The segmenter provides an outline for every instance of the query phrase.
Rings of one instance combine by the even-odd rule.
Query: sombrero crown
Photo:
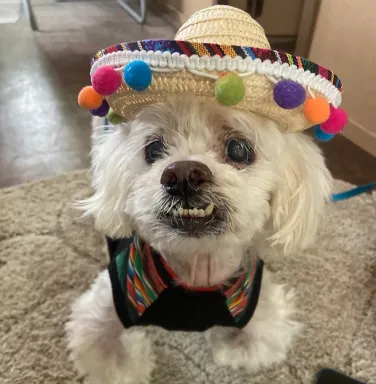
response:
[[[92,86],[84,87],[79,96],[79,104],[91,110],[92,114],[103,116],[107,114],[110,122],[115,123],[130,119],[144,106],[165,100],[173,95],[188,92],[195,94],[199,98],[216,100],[220,103],[267,116],[277,122],[281,130],[291,132],[303,130],[316,125],[316,133],[323,139],[327,139],[342,130],[347,120],[346,112],[340,109],[342,86],[341,81],[333,72],[304,58],[272,50],[263,29],[249,14],[236,8],[225,6],[214,6],[195,13],[178,31],[174,40],[147,40],[117,44],[98,52],[92,60],[91,74]]]

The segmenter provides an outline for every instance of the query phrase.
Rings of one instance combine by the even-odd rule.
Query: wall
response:
[[[322,0],[319,11],[310,51],[310,59],[331,69],[339,76],[344,85],[343,106],[349,113],[349,125],[343,130],[344,135],[364,149],[376,156],[376,71],[375,67],[376,57],[376,0],[371,0]]]
[[[263,27],[267,35],[276,35],[289,36],[296,35],[299,27],[300,15],[302,11],[303,1],[301,0],[264,0],[262,15],[257,20]],[[227,4],[245,10],[247,10],[248,0],[229,0]]]
[[[165,14],[165,16],[169,22],[173,24],[178,29],[192,14],[201,9],[217,4],[217,0],[158,0],[154,2],[161,12]]]
[[[298,31],[301,11],[302,11],[302,0],[264,0],[264,3],[262,15],[257,20],[263,27],[268,35],[296,35]]]

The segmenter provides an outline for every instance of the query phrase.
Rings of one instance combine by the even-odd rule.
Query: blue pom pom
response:
[[[303,86],[300,84],[291,80],[281,80],[274,86],[273,93],[275,102],[283,109],[292,109],[297,107],[303,104],[306,98],[306,92]]]
[[[317,125],[313,127],[314,131],[314,135],[317,140],[325,142],[331,140],[334,136],[333,134],[329,134],[325,132],[321,129],[320,125]]]
[[[129,87],[137,91],[143,91],[148,88],[151,83],[152,79],[152,73],[149,67],[144,61],[136,60],[128,63],[124,69],[124,80]]]

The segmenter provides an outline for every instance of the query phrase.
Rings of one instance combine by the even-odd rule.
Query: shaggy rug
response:
[[[328,206],[315,248],[293,257],[267,259],[267,266],[274,271],[278,280],[285,282],[297,289],[302,319],[306,325],[303,336],[294,347],[286,363],[254,375],[247,375],[241,371],[232,371],[213,365],[208,347],[200,334],[168,333],[158,329],[150,329],[149,333],[154,342],[159,366],[154,375],[153,383],[195,384],[264,384],[275,383],[279,384],[313,383],[316,372],[323,367],[331,367],[370,384],[376,384],[376,194],[364,195]],[[63,330],[71,302],[87,288],[101,269],[105,268],[107,257],[102,236],[95,232],[90,222],[80,220],[69,203],[90,193],[89,184],[85,173],[77,172],[51,179],[0,191],[0,384],[12,384],[87,383],[87,379],[78,377],[67,357]],[[336,190],[346,189],[350,185],[338,180]]]

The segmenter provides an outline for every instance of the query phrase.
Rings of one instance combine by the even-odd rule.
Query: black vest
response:
[[[126,328],[137,325],[153,325],[162,327],[168,330],[195,331],[204,331],[214,326],[225,326],[242,328],[249,322],[256,308],[259,296],[262,278],[263,264],[261,259],[254,259],[232,279],[223,284],[214,287],[204,288],[191,287],[181,282],[167,264],[163,257],[146,244],[142,244],[139,239],[135,237],[116,241],[108,240],[111,261],[109,269],[115,307],[120,320]]]

